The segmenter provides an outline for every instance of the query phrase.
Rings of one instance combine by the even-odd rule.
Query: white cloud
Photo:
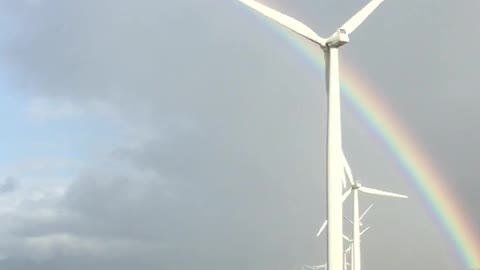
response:
[[[66,189],[66,184],[62,185],[57,184],[53,185],[47,182],[39,187],[33,186],[23,182],[18,188],[13,191],[0,196],[0,219],[4,221],[0,225],[0,236],[3,240],[0,244],[0,260],[4,260],[17,252],[24,241],[13,233],[17,226],[19,220],[27,221],[32,220],[39,222],[47,222],[57,219],[59,214],[54,206],[58,201],[62,199]],[[33,241],[33,246],[38,242]],[[28,241],[24,243],[30,243]]]
[[[82,168],[83,164],[81,161],[74,159],[59,157],[40,157],[38,158],[33,158],[19,161],[15,161],[10,164],[0,167],[0,179],[5,179],[9,177],[13,177],[19,180],[21,183],[31,187],[47,187],[53,185],[63,185],[63,183],[68,183],[73,179],[69,179],[70,176],[74,176]]]
[[[59,233],[55,234],[33,237],[28,237],[23,240],[23,245],[29,252],[32,259],[39,260],[45,260],[57,256],[102,256],[114,254],[130,254],[144,251],[153,248],[152,244],[130,240],[114,239],[109,239],[111,240],[82,237],[67,233]],[[160,245],[153,245],[155,246],[160,247]]]
[[[31,119],[39,121],[45,121],[55,119],[69,118],[81,116],[84,112],[78,107],[67,101],[55,102],[49,99],[39,98],[32,101],[30,105],[27,109],[28,114]]]
[[[68,100],[43,98],[34,98],[27,107],[25,111],[30,119],[40,122],[42,121],[57,120],[87,117],[92,117],[107,118],[110,120],[114,120],[119,117],[113,107],[103,102],[97,101],[92,101],[85,103],[74,103]]]

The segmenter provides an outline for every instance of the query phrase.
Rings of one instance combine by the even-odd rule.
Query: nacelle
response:
[[[349,37],[345,30],[343,29],[338,29],[335,34],[330,37],[327,41],[326,43],[328,47],[335,48],[336,48],[340,47],[349,42]]]

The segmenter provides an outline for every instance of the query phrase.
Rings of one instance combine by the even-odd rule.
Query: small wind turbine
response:
[[[344,253],[344,269],[347,270],[348,270],[347,266],[349,265],[351,266],[350,270],[353,270],[353,265],[352,267],[353,259],[353,240],[352,243],[349,243],[347,248]],[[350,254],[350,262],[347,262],[347,254]]]
[[[305,38],[315,43],[324,51],[326,65],[326,80],[328,100],[327,133],[327,214],[329,222],[328,226],[327,247],[327,262],[329,266],[329,270],[343,270],[343,263],[342,218],[343,214],[342,203],[342,186],[341,181],[344,176],[341,167],[347,165],[342,160],[341,116],[340,103],[340,91],[338,51],[340,47],[349,42],[349,36],[384,0],[372,0],[363,8],[338,29],[328,38],[322,38],[307,26],[293,18],[253,0],[239,0],[239,1],[283,26]]]
[[[360,239],[360,232],[361,220],[365,215],[369,211],[373,205],[371,205],[360,217],[359,212],[359,203],[358,192],[360,191],[364,193],[390,197],[403,198],[408,198],[408,196],[403,195],[384,191],[363,186],[357,181],[352,178],[348,177],[350,182],[351,188],[342,196],[344,201],[353,191],[353,207],[354,213],[353,222],[353,243],[354,247],[353,249],[354,255],[353,270],[361,270],[361,262]]]
[[[344,258],[345,270],[347,270],[347,267],[346,267],[349,263],[351,266],[351,270],[354,270],[354,253],[355,255],[354,246],[354,240],[347,237],[344,235],[344,239],[349,243],[348,245],[349,247],[345,250],[344,254]],[[360,234],[360,237],[364,233],[370,229],[370,227],[365,228]],[[350,263],[347,262],[347,256],[348,252],[350,255]]]
[[[327,264],[324,264],[315,266],[304,265],[304,266],[313,270],[317,270],[322,268],[326,270],[327,270]]]
[[[347,266],[350,265],[352,270],[354,269],[354,243],[353,239],[348,238],[347,236],[343,235],[343,237],[348,243],[348,248],[346,249],[345,250],[343,254],[344,270],[347,270]],[[319,237],[322,232],[326,226],[329,220],[325,220],[319,231],[316,236]],[[373,205],[373,203],[362,215],[360,219],[364,217],[366,213],[370,210]],[[364,233],[370,229],[370,227],[368,227],[361,232],[360,233],[360,237]],[[350,253],[350,263],[347,262],[347,254]],[[346,219],[351,223],[353,224],[353,221],[345,217],[344,218]],[[364,225],[362,224],[360,223],[360,225]]]

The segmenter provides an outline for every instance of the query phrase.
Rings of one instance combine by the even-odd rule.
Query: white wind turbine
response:
[[[344,177],[342,170],[347,164],[342,159],[340,100],[339,66],[338,51],[340,47],[349,42],[349,36],[384,0],[373,0],[352,17],[328,38],[323,38],[318,35],[311,29],[302,23],[282,13],[253,0],[239,0],[239,1],[303,37],[317,44],[324,52],[326,65],[326,80],[328,100],[327,151],[327,215],[329,220],[327,242],[327,262],[329,266],[329,270],[343,270],[343,263],[342,218],[343,214],[342,203],[342,188],[341,181]]]
[[[343,256],[344,270],[347,270],[347,266],[350,264],[352,270],[354,269],[354,243],[353,239],[348,238],[347,236],[343,235],[343,237],[348,243],[348,248],[344,250]],[[316,236],[319,237],[322,232],[325,228],[328,223],[328,220],[325,220],[321,227]],[[367,208],[363,214],[361,215],[360,220],[361,222],[361,220],[371,208],[373,204],[368,208]],[[361,232],[360,233],[360,237],[364,233],[370,229],[370,227],[368,227]],[[350,263],[347,262],[347,256],[348,252],[350,255]],[[353,221],[345,217],[343,218],[347,219],[353,225]],[[360,225],[362,226],[363,225],[360,221]]]
[[[349,245],[347,249],[345,250],[344,255],[344,269],[347,270],[348,270],[348,266],[351,265],[352,260],[353,256],[353,250],[352,243],[349,243]],[[347,254],[350,254],[350,264],[347,260]],[[352,270],[353,268],[351,267],[350,269]]]
[[[347,248],[344,253],[344,265],[345,265],[344,269],[347,270],[347,265],[349,264],[347,261],[347,254],[350,254],[350,262],[351,268],[349,269],[353,270],[354,268],[354,240],[347,237],[344,235],[344,239],[349,243]],[[360,236],[368,230],[371,228],[369,227],[365,228],[360,234]]]
[[[354,240],[352,239],[350,239],[345,236],[344,235],[344,239],[349,242],[349,248],[345,251],[350,253],[350,258],[351,270],[354,270],[355,268],[355,263],[354,265],[355,259],[354,254],[355,256],[354,245]],[[364,226],[363,225],[361,221],[371,208],[372,208],[373,204],[371,204],[364,212],[360,217],[359,220],[359,225],[362,226]],[[367,228],[360,232],[360,236],[361,236],[371,227],[367,227]],[[345,217],[343,217],[347,220],[353,225],[355,223],[349,219]]]
[[[324,264],[315,266],[304,265],[304,267],[306,267],[313,270],[323,269],[327,270],[327,264]]]
[[[353,221],[349,221],[353,224],[353,250],[354,260],[352,263],[352,270],[361,270],[361,258],[360,243],[360,239],[361,231],[360,233],[361,220],[365,215],[369,211],[373,205],[371,205],[360,217],[359,212],[359,199],[358,197],[359,191],[365,193],[383,196],[399,198],[408,198],[408,196],[403,195],[384,191],[376,189],[366,187],[362,186],[359,182],[354,180],[350,174],[349,179],[351,187],[343,196],[344,201],[353,191],[353,211],[354,209]]]
[[[343,256],[344,256],[344,270],[348,270],[348,265],[352,265],[353,257],[353,240],[351,240],[344,235],[345,241],[346,239],[349,243],[348,242],[348,247],[349,248],[345,249]],[[350,254],[350,264],[347,260],[347,255]]]

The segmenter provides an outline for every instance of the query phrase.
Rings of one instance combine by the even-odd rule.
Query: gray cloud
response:
[[[14,191],[16,190],[19,184],[19,180],[15,178],[11,177],[7,177],[0,185],[0,194],[13,192]]]
[[[324,259],[324,238],[314,240],[313,235],[324,218],[324,115],[326,110],[322,76],[306,64],[305,59],[256,15],[232,1],[137,2],[125,1],[4,1],[0,5],[12,24],[10,38],[2,44],[2,57],[16,90],[36,97],[65,100],[80,107],[97,101],[113,109],[121,121],[118,134],[127,129],[132,136],[125,139],[125,146],[105,154],[103,162],[89,165],[62,194],[49,199],[21,204],[21,210],[8,216],[11,220],[3,248],[9,256],[0,265],[9,269],[167,269],[193,267],[201,269],[290,269],[300,263],[321,263]],[[465,143],[477,141],[474,119],[467,123],[453,119],[471,119],[475,98],[458,100],[450,94],[456,81],[473,81],[464,74],[471,66],[461,66],[468,52],[460,52],[457,77],[446,77],[452,70],[443,68],[455,62],[445,54],[458,45],[448,37],[455,31],[465,34],[468,21],[459,17],[472,18],[474,11],[463,12],[461,3],[454,8],[445,1],[415,3],[389,1],[351,37],[357,44],[345,47],[345,58],[354,63],[378,87],[370,90],[385,96],[446,173],[460,179],[455,187],[460,192],[478,187],[471,179],[471,152],[460,152],[457,139],[459,129],[464,132]],[[444,233],[431,218],[419,195],[376,139],[372,137],[346,106],[344,116],[345,149],[355,173],[365,184],[409,194],[411,199],[402,202],[362,197],[362,207],[377,203],[367,219],[373,226],[364,241],[364,268],[459,269],[459,264],[447,242]],[[353,1],[316,3],[310,2],[294,7],[286,1],[264,1],[320,27],[320,33],[328,33],[362,5]],[[466,202],[475,200],[476,196],[464,191]],[[474,98],[473,90],[465,83],[462,88]],[[455,16],[458,26],[453,26],[448,15]],[[318,10],[327,15],[318,18]],[[381,44],[371,44],[380,37]]]

